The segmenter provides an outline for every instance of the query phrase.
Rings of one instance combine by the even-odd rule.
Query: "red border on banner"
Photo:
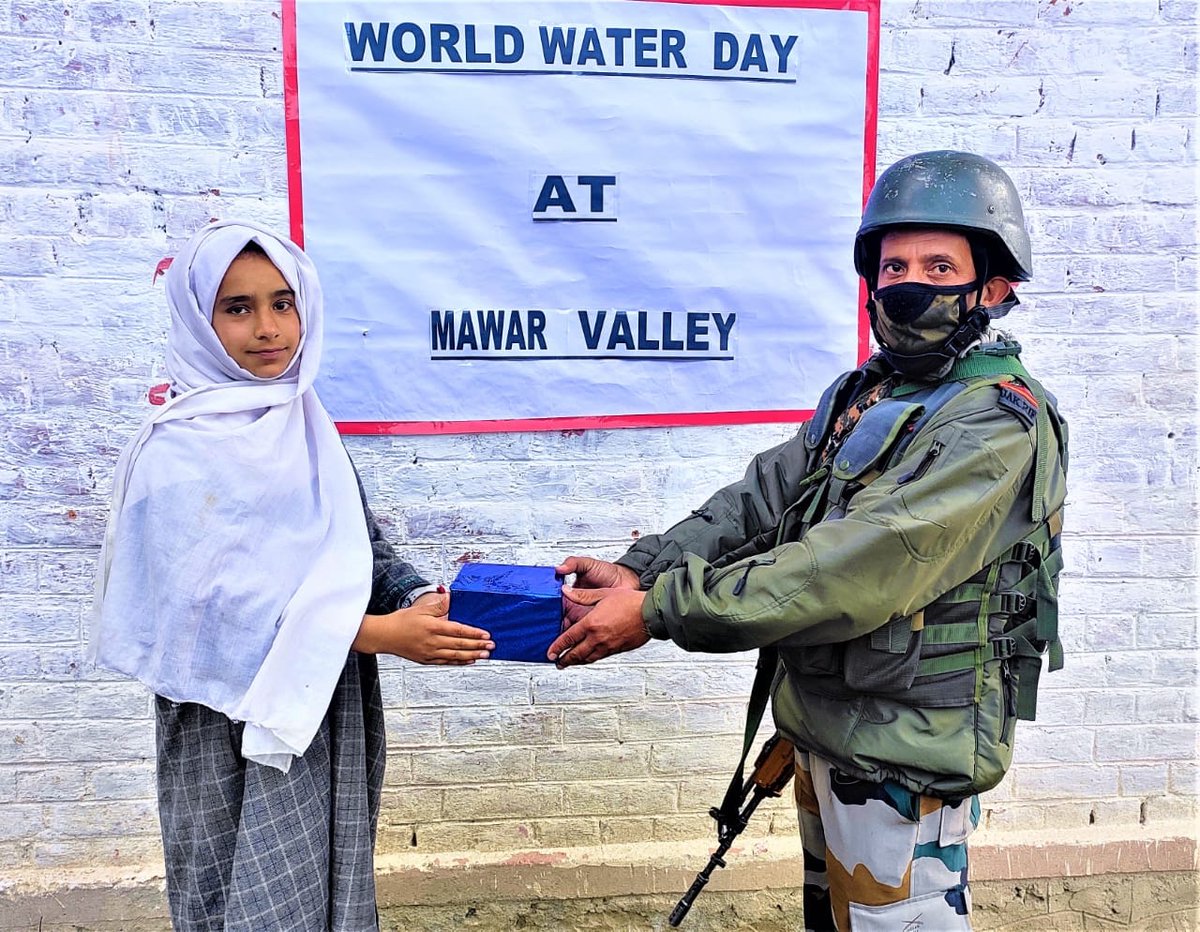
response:
[[[802,423],[812,416],[813,410],[697,412],[647,415],[612,415],[468,421],[422,421],[400,422],[366,421],[340,421],[335,424],[342,435],[403,435],[461,433],[483,433],[529,431],[578,431],[593,429],[674,426],[712,426],[736,424],[779,423]],[[648,423],[646,418],[669,419],[666,423]]]
[[[282,0],[283,56],[283,84],[285,119],[285,139],[287,167],[290,235],[293,241],[303,249],[304,243],[303,216],[303,196],[300,142],[296,0]]]
[[[337,428],[343,435],[406,435],[627,428],[795,422],[809,418],[811,410],[666,413],[627,415],[452,421],[337,421]],[[864,115],[863,200],[864,205],[875,180],[878,101],[880,0],[634,0],[634,2],[664,2],[703,5],[838,10],[866,13],[868,17],[866,79]],[[303,193],[300,145],[300,116],[297,51],[296,0],[282,0],[283,80],[290,236],[303,249],[304,239]],[[865,283],[860,282],[860,308],[858,314],[858,346],[860,363],[869,355],[869,321],[863,308],[867,297]]]

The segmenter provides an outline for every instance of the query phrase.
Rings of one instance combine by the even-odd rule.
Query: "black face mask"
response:
[[[944,309],[937,317],[943,320],[954,315],[947,305],[956,304],[958,319],[964,318],[968,312],[966,296],[976,289],[977,285],[973,282],[960,285],[950,285],[940,286],[917,282],[905,282],[877,289],[873,296],[880,312],[896,325],[904,325],[912,323],[927,313],[938,297],[951,296],[959,297],[957,302],[938,302]]]
[[[877,289],[866,303],[872,329],[880,345],[881,354],[899,372],[918,378],[938,377],[952,366],[958,354],[983,333],[989,322],[989,315],[982,306],[968,307],[967,296],[979,287],[975,282],[959,285],[939,286],[913,282],[906,282]]]

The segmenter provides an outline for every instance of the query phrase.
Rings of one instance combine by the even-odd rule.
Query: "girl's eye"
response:
[[[249,313],[249,308],[239,305],[237,306],[232,306],[226,309],[226,313],[236,316],[242,316]]]
[[[276,311],[282,312],[293,310],[293,305],[292,300],[284,299],[277,302],[274,307]]]

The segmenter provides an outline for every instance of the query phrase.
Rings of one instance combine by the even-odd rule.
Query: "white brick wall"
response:
[[[1037,273],[1011,323],[1026,345],[1026,361],[1059,396],[1072,428],[1072,473],[1062,620],[1068,668],[1043,680],[1039,723],[1022,727],[1013,775],[984,801],[993,828],[1076,829],[1193,815],[1197,790],[1196,237],[1196,3],[1192,0],[886,0],[882,12],[879,167],[911,151],[942,146],[974,149],[1007,165],[1027,199]],[[135,864],[157,857],[149,699],[139,686],[89,670],[82,659],[86,608],[115,456],[143,414],[145,387],[161,380],[165,309],[152,267],[209,217],[251,216],[286,227],[278,3],[135,0],[0,0],[0,869]],[[743,657],[691,657],[658,643],[636,655],[569,672],[502,665],[443,671],[392,661],[384,663],[391,751],[381,850],[502,849],[698,837],[736,754],[750,661]],[[550,562],[577,550],[615,556],[637,535],[665,527],[791,428],[767,427],[349,439],[375,506],[404,550],[429,576],[447,580],[464,558]]]

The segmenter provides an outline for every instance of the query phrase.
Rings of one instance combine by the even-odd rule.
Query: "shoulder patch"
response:
[[[998,401],[1000,406],[1016,414],[1028,428],[1034,425],[1038,411],[1038,402],[1028,388],[1016,382],[1004,382],[999,385],[1000,392]]]

